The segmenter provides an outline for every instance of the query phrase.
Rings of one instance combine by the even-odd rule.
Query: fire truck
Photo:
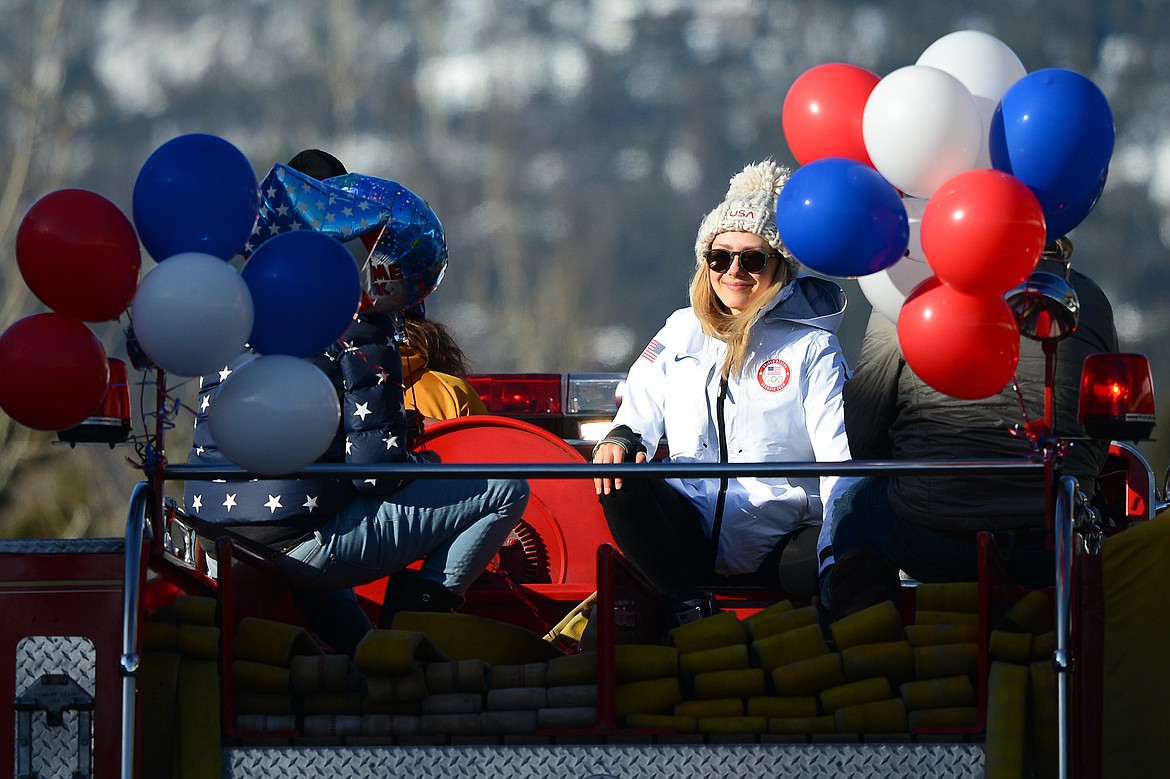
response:
[[[1117,511],[1113,523],[1087,504],[1075,478],[1058,478],[1056,446],[1023,461],[793,463],[592,465],[587,454],[620,400],[622,376],[614,374],[496,374],[471,377],[491,414],[434,423],[423,441],[443,462],[365,469],[362,473],[418,478],[515,475],[530,480],[533,498],[491,569],[471,588],[454,630],[484,636],[478,645],[396,626],[384,640],[409,646],[405,675],[430,682],[427,698],[340,713],[355,694],[349,667],[345,694],[294,697],[273,692],[296,686],[298,658],[324,673],[329,658],[307,632],[262,553],[225,537],[216,541],[217,571],[211,576],[167,489],[185,478],[249,479],[241,469],[214,470],[168,462],[162,430],[155,431],[151,458],[129,499],[124,538],[0,541],[0,600],[4,612],[0,697],[10,702],[0,723],[0,762],[17,777],[472,776],[917,776],[1104,775],[1108,714],[1117,697],[1142,697],[1143,689],[1110,690],[1108,629],[1122,622],[1102,584],[1102,552],[1149,527],[1167,504],[1149,463],[1132,443],[1114,439],[1099,487]],[[893,616],[898,634],[881,636],[869,656],[837,633],[834,656],[863,666],[904,645],[908,626],[938,623],[927,612],[961,611],[970,695],[961,718],[906,717],[907,686],[882,698],[903,716],[848,719],[847,707],[829,705],[828,690],[784,697],[774,689],[791,663],[773,662],[767,676],[760,659],[790,631],[767,636],[762,626],[815,607],[775,591],[716,589],[720,623],[739,637],[733,641],[661,636],[656,597],[616,551],[594,493],[592,476],[624,476],[843,475],[895,474],[909,470],[1042,471],[1051,479],[1055,588],[1036,593],[1019,587],[1000,571],[991,534],[980,534],[980,579],[956,596],[971,608],[947,603],[945,592],[905,580]],[[1106,374],[1087,378],[1085,393],[1103,398],[1096,434],[1133,433],[1132,386]],[[535,674],[546,684],[526,691],[545,704],[508,719],[488,704],[525,696],[524,685],[501,686],[505,668],[516,679]],[[124,436],[124,408],[70,433],[75,441],[105,441]],[[1023,675],[1033,674],[1032,697],[996,674],[1023,634]],[[250,649],[276,656],[273,687],[263,694],[243,683],[260,675]],[[1035,632],[1004,633],[1001,621],[1032,605],[1043,595]],[[385,581],[358,589],[361,602],[376,615]],[[731,670],[707,670],[720,650],[750,659]],[[797,717],[776,712],[800,697],[817,710]],[[356,477],[345,467],[313,465],[305,474]],[[1135,674],[1161,659],[1126,656]],[[887,682],[914,674],[914,667],[877,674]],[[401,689],[404,678],[381,679],[380,689]],[[857,673],[832,690],[870,682]],[[459,678],[438,684],[437,666]],[[577,706],[550,707],[554,695]],[[803,718],[806,728],[775,725]],[[819,624],[807,639],[825,641]],[[1129,545],[1153,550],[1161,540]],[[825,652],[796,656],[810,663]]]

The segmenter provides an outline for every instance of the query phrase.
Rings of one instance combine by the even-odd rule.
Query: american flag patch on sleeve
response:
[[[654,362],[658,356],[662,353],[665,347],[654,338],[646,347],[640,356],[650,362]]]

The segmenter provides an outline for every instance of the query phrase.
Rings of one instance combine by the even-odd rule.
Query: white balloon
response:
[[[948,34],[932,43],[920,56],[916,64],[940,69],[956,77],[971,93],[976,103],[982,123],[982,145],[975,167],[991,168],[988,142],[991,120],[1002,96],[1017,81],[1026,75],[1026,70],[1019,58],[1006,44],[990,34],[973,30],[963,30]]]
[[[928,264],[910,257],[905,257],[882,271],[856,278],[872,308],[896,325],[901,307],[906,297],[917,285],[932,275],[932,270]]]
[[[974,98],[957,78],[937,68],[913,65],[898,69],[881,79],[870,94],[863,112],[862,128],[866,149],[876,169],[892,184],[904,193],[926,199],[946,180],[973,167],[978,157],[982,134],[982,124]]]
[[[242,352],[252,328],[254,315],[251,293],[240,274],[223,259],[202,253],[184,253],[167,258],[150,271],[139,285],[131,306],[134,331],[143,350],[157,366],[170,373],[182,376],[198,376],[218,369]]]
[[[922,263],[927,262],[921,243],[921,226],[923,214],[928,201],[922,198],[904,197],[902,202],[907,214],[909,229],[909,241],[907,251],[907,257]]]
[[[295,471],[312,463],[326,452],[338,431],[340,408],[337,392],[327,376],[316,366],[304,359],[286,355],[264,355],[242,365],[225,380],[207,412],[211,434],[222,453],[235,464],[257,475],[273,476]]]

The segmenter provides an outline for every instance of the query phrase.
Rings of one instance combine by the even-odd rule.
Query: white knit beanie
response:
[[[705,217],[700,227],[695,246],[696,262],[702,265],[716,235],[727,232],[746,232],[758,235],[779,252],[788,267],[788,279],[795,277],[799,270],[799,264],[781,241],[775,218],[777,198],[790,175],[790,170],[770,160],[749,164],[732,178],[725,200]]]

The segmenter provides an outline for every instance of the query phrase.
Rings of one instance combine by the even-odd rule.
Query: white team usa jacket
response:
[[[722,408],[724,435],[720,436],[719,417],[720,371],[727,345],[704,335],[692,308],[676,310],[630,369],[624,398],[613,422],[639,433],[648,452],[653,453],[665,435],[672,462],[841,462],[851,459],[843,417],[842,389],[849,372],[835,333],[844,313],[846,297],[837,284],[817,277],[801,276],[783,288],[772,306],[760,313],[742,373],[730,377]],[[725,575],[754,572],[782,537],[798,525],[822,522],[823,506],[831,506],[853,479],[828,476],[792,478],[737,477],[728,481],[714,570]],[[668,481],[700,511],[708,538],[712,535],[721,480],[689,478]],[[826,516],[820,532],[821,569],[826,565],[832,517]]]

